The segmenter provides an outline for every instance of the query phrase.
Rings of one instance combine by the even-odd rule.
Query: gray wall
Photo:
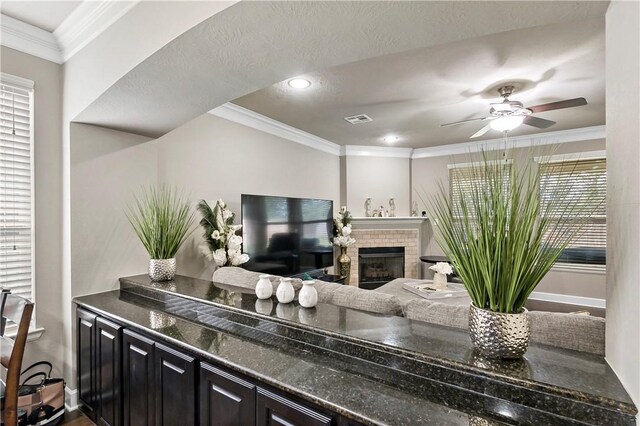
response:
[[[639,258],[640,244],[640,55],[638,47],[638,35],[640,31],[640,4],[635,2],[612,1],[606,14],[606,108],[608,159],[608,239],[611,243],[608,248],[607,291],[606,358],[637,405],[640,405],[640,266]]]
[[[204,114],[158,139],[158,174],[160,183],[168,183],[183,188],[190,193],[195,204],[200,198],[212,203],[219,198],[224,199],[237,216],[236,223],[240,223],[240,201],[241,193],[327,199],[334,200],[334,209],[339,205],[340,191],[340,172],[339,157],[329,154],[208,114]],[[179,274],[210,279],[213,270],[211,265],[197,249],[201,241],[201,230],[199,226],[177,256]]]
[[[74,269],[78,270],[78,263],[72,264],[72,238],[77,242],[80,236],[71,234],[79,228],[72,223],[72,172],[71,159],[74,150],[78,148],[72,134],[72,121],[112,85],[155,52],[187,30],[234,3],[228,2],[143,1],[139,3],[63,64],[62,127],[62,205],[62,289],[62,335],[57,338],[64,350],[64,376],[70,389],[76,388],[75,357],[73,350],[75,339],[72,332],[75,326],[75,313],[71,297],[86,292],[84,286],[90,286],[95,292],[114,288],[113,275],[118,275],[131,270],[127,259],[119,271],[114,271],[99,284],[79,283],[83,276],[76,278],[72,276]],[[137,165],[123,159],[122,167],[133,167]],[[97,182],[96,193],[106,186],[105,182]],[[115,269],[119,269],[120,265],[110,264]],[[95,147],[99,153],[105,147]],[[82,136],[90,131],[79,131]],[[91,156],[91,152],[85,152],[86,156]]]
[[[535,290],[541,292],[604,299],[606,295],[605,275],[601,272],[587,271],[579,271],[571,272],[556,270],[551,270]],[[469,157],[465,155],[450,156],[426,158],[412,160],[412,188],[414,199],[418,200],[420,210],[426,210],[426,203],[430,194],[436,193],[438,182],[442,182],[448,189],[448,164],[469,162]],[[534,149],[542,154],[551,149],[554,154],[574,153],[605,150],[605,140],[595,140],[593,141],[584,141],[561,144],[554,147],[542,147]],[[424,254],[441,254],[442,251],[432,236],[426,246]],[[515,156],[519,156],[529,152],[528,148],[516,150]]]
[[[25,355],[24,365],[40,360],[48,360],[54,364],[56,374],[61,374],[63,367],[63,351],[59,343],[63,330],[61,310],[69,307],[63,305],[61,296],[62,230],[62,74],[60,65],[2,46],[1,51],[1,71],[34,81],[34,111],[35,115],[34,136],[35,194],[35,252],[36,318],[38,327],[45,327],[45,332],[39,340],[28,343]]]
[[[393,196],[396,207],[396,217],[406,217],[410,215],[410,158],[391,158],[367,156],[347,156],[344,158],[346,179],[343,184],[346,195],[346,203],[349,209],[355,217],[365,217],[365,201],[367,197],[372,197],[372,209],[378,209],[382,205],[385,209],[389,210],[389,199]]]
[[[71,127],[71,247],[72,297],[118,288],[118,277],[145,272],[148,258],[142,245],[135,235],[124,213],[125,205],[133,199],[132,194],[145,185],[155,184],[157,180],[157,142],[145,137],[94,126],[74,123]]]

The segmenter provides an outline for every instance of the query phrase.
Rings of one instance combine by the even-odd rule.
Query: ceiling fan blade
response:
[[[470,137],[471,138],[476,138],[481,136],[491,129],[491,124],[488,124],[485,126]]]
[[[566,100],[539,105],[531,107],[526,107],[534,113],[536,113],[553,110],[568,108],[580,106],[587,105],[587,102],[585,98],[576,98],[572,99]]]
[[[552,125],[556,124],[556,122],[549,120],[536,117],[530,115],[524,118],[523,124],[527,124],[527,125],[541,129],[545,129],[552,126]]]
[[[450,123],[442,124],[441,123],[441,127],[449,126],[454,125],[470,122],[474,121],[485,120],[491,117],[478,117],[480,118],[475,118],[459,121]]]

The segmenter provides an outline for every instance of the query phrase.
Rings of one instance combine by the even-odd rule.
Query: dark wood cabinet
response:
[[[121,426],[121,400],[120,385],[121,373],[120,369],[121,363],[121,349],[122,337],[121,335],[122,327],[101,317],[96,317],[96,355],[98,424],[110,426]]]
[[[205,363],[200,363],[199,378],[200,383],[199,400],[200,411],[199,422],[200,426],[241,426],[255,424],[256,386],[236,376]]]
[[[301,405],[289,399],[258,387],[257,393],[256,410],[256,426],[329,426],[335,424],[332,418]]]
[[[145,335],[132,330],[79,307],[77,313],[77,345],[78,395],[81,409],[99,425],[114,426],[194,425],[211,426],[293,426],[355,425],[336,414],[310,408],[297,400],[266,389],[265,385],[197,359]]]
[[[95,355],[95,329],[96,315],[82,309],[78,309],[76,321],[77,343],[77,391],[79,402],[84,412],[94,421],[96,421],[96,411],[97,403],[96,398]]]
[[[122,402],[123,426],[155,426],[155,358],[154,354],[155,342],[130,330],[123,330],[122,347]]]
[[[194,358],[156,342],[155,353],[155,381],[156,425],[190,425],[195,424],[195,395],[196,391],[195,380],[195,358]]]

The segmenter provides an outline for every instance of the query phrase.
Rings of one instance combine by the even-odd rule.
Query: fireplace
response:
[[[404,277],[405,265],[405,247],[367,247],[358,249],[359,277],[358,287],[365,289],[375,289],[395,279]]]

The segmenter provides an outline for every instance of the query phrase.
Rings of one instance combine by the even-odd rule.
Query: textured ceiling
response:
[[[514,135],[600,125],[605,123],[604,36],[604,17],[593,19],[518,30],[365,60],[302,75],[312,82],[312,86],[304,90],[293,89],[284,81],[240,98],[233,102],[248,109],[342,145],[390,145],[382,141],[385,134],[395,134],[401,139],[392,145],[416,148],[468,141],[470,136],[487,123],[478,121],[444,128],[440,124],[488,115],[489,102],[501,101],[496,89],[500,82],[515,81],[520,89],[510,99],[522,101],[527,106],[584,96],[590,105],[572,109],[551,111],[535,115],[558,122],[546,131],[523,125],[515,131]],[[353,125],[342,118],[364,113],[373,118],[372,122]],[[485,137],[498,137],[500,132],[490,131]]]
[[[266,2],[240,2],[211,17],[168,44],[124,76],[73,120],[156,137],[224,103],[296,75],[374,57],[517,29],[603,16],[609,2],[534,2]]]
[[[27,1],[23,0],[19,1],[7,1],[0,2],[0,11],[4,14],[50,32],[54,31],[82,1]]]

